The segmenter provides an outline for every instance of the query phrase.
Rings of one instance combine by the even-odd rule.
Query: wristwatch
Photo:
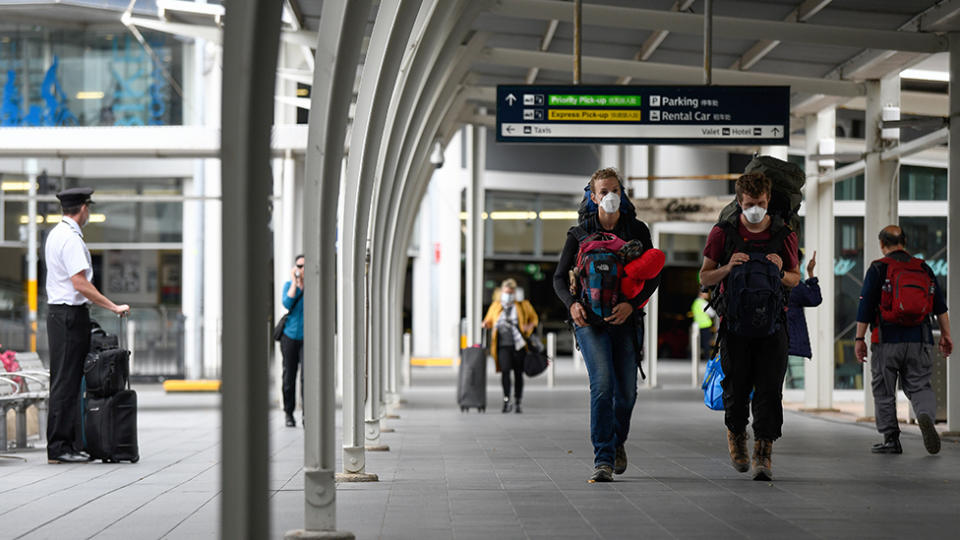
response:
[[[855,337],[855,341],[865,341],[865,337]]]

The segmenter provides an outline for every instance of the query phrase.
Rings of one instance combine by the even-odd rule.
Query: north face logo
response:
[[[609,264],[605,263],[598,263],[595,267],[597,271],[606,273],[611,271]]]

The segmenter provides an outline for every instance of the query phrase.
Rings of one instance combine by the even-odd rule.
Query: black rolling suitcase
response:
[[[132,390],[122,390],[109,397],[101,398],[88,398],[86,402],[85,424],[86,451],[94,458],[107,462],[127,461],[134,463],[139,462],[139,453],[137,437],[137,393]]]
[[[119,337],[107,335],[97,324],[92,331],[91,348],[84,365],[85,396],[83,410],[83,436],[86,451],[94,458],[107,462],[129,461],[133,464],[140,460],[137,439],[137,393],[129,388],[129,363],[130,351],[121,347]]]
[[[459,368],[459,372],[457,393],[458,403],[462,412],[466,412],[470,408],[476,407],[479,412],[485,412],[486,406],[486,359],[487,355],[485,348],[478,346],[473,346],[461,350],[461,362]]]

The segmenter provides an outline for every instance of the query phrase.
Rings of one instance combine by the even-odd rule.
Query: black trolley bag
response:
[[[477,408],[479,412],[485,412],[486,406],[486,388],[487,384],[486,363],[487,356],[486,347],[482,345],[474,345],[461,350],[461,362],[459,367],[457,393],[457,399],[461,412],[465,412],[471,408]],[[487,333],[483,332],[484,338]]]
[[[129,377],[129,351],[124,348],[91,351],[85,364],[85,377],[87,388],[83,427],[86,450],[93,458],[108,462],[128,461],[134,463],[139,462],[139,451],[137,437],[137,393],[130,388]]]

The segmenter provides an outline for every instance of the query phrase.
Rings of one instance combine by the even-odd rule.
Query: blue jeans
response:
[[[575,327],[575,335],[589,373],[591,406],[590,418],[591,422],[590,432],[595,454],[595,466],[604,465],[613,466],[617,446],[624,444],[627,438],[632,412],[637,396],[637,367],[633,333],[636,332],[637,342],[642,344],[643,324],[635,325],[630,321],[622,325],[598,327],[591,326]]]

